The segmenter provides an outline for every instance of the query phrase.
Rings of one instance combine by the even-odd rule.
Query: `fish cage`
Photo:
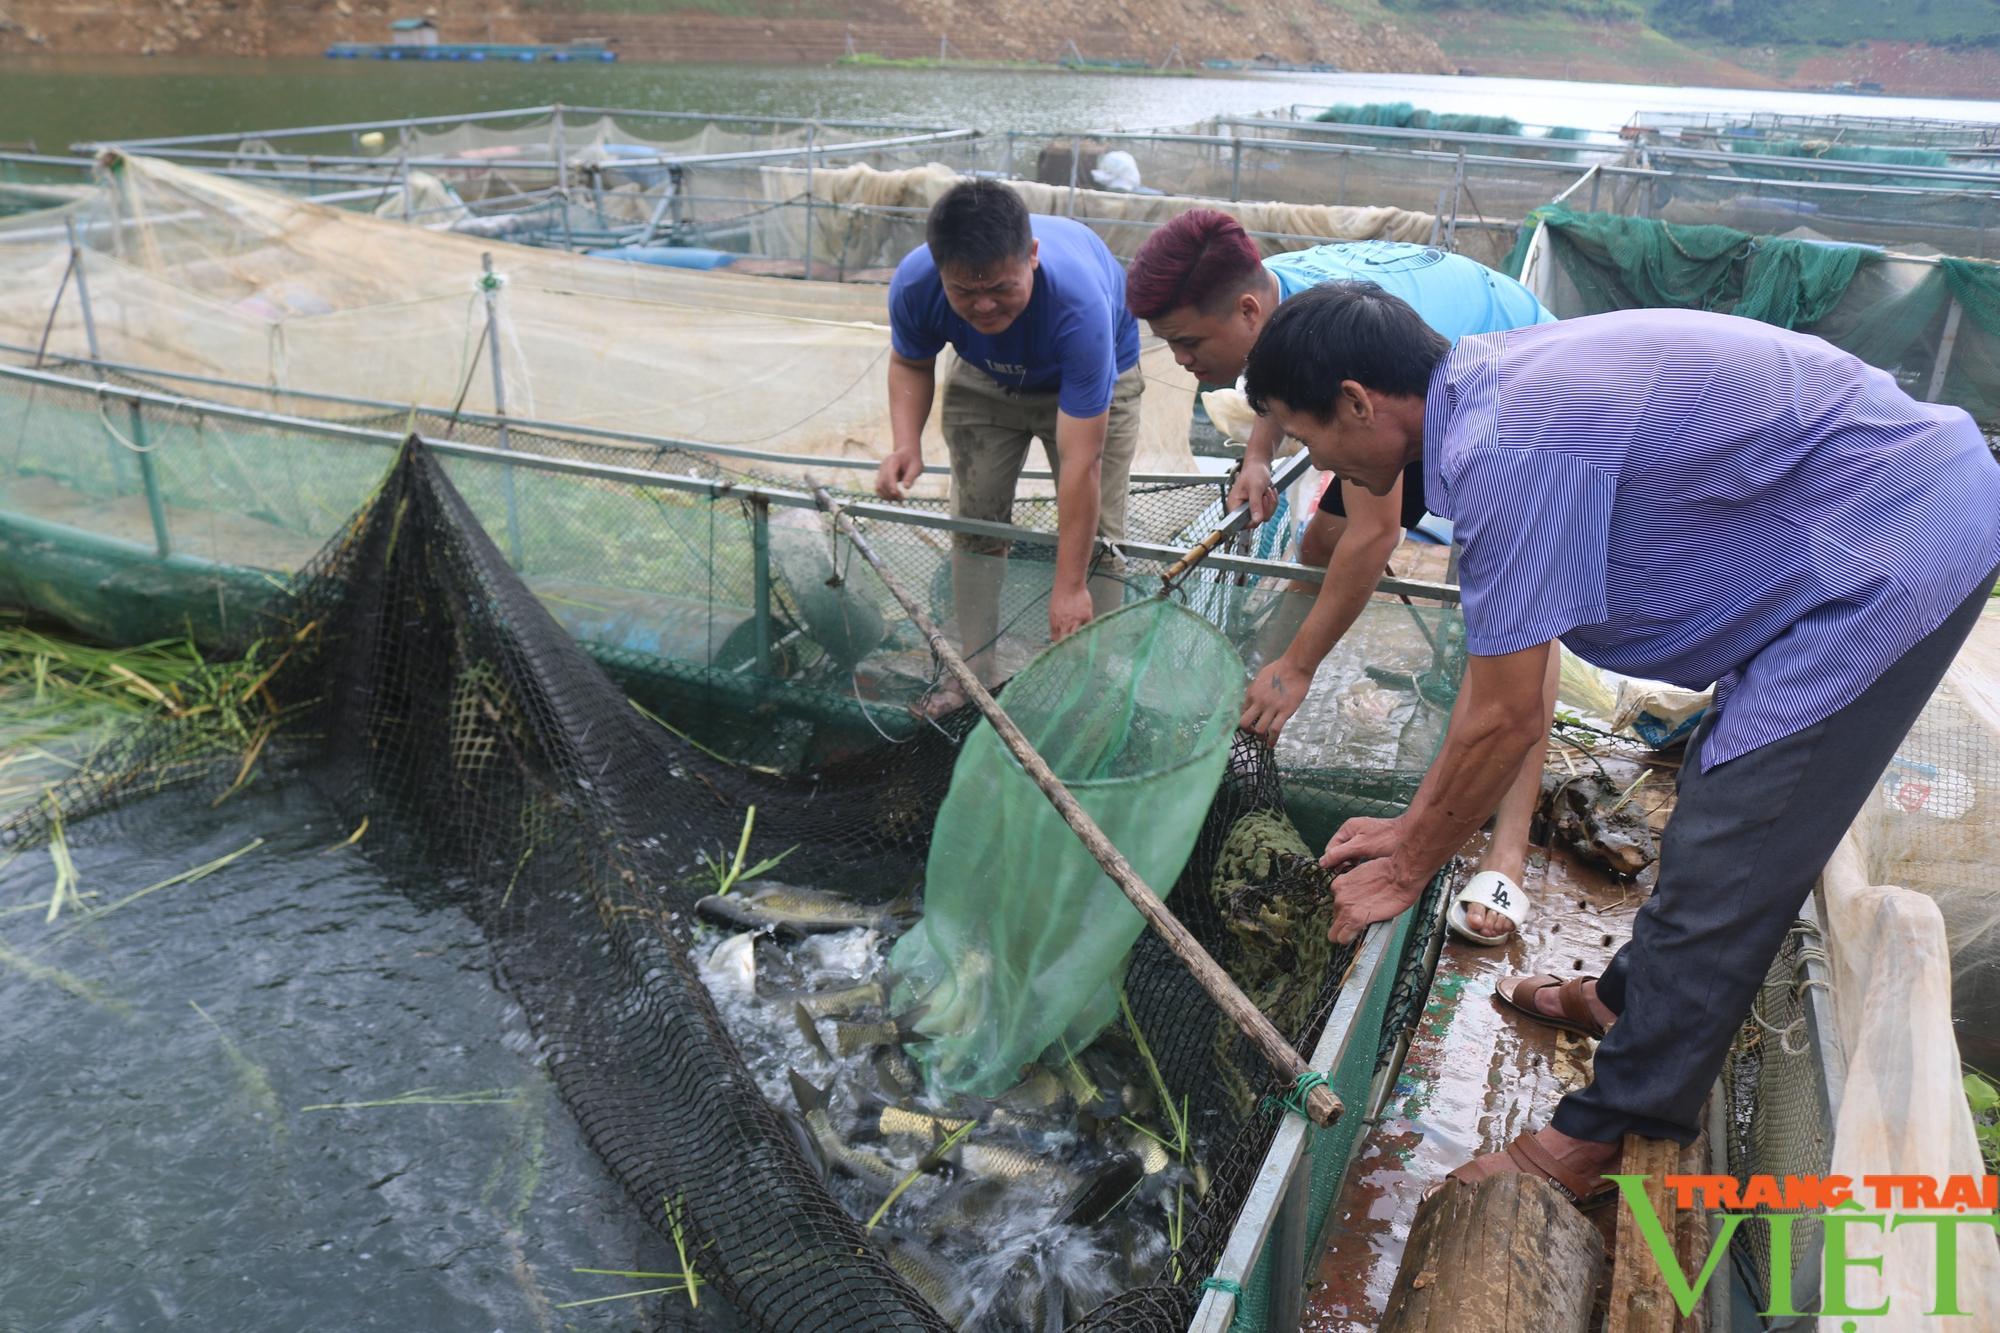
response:
[[[2000,1074],[2000,959],[1989,873],[2000,837],[2000,696],[1994,684],[2000,660],[2000,622],[1983,617],[1844,838],[1776,958],[1731,1049],[1711,1105],[1709,1144],[1716,1169],[1745,1183],[1754,1177],[1911,1175],[1939,1180],[1987,1175],[1961,1079],[1967,1070],[1991,1080]],[[2000,1252],[1989,1242],[1915,1240],[1910,1228],[1854,1240],[1841,1288],[1846,1303],[1917,1311],[1935,1308],[1935,1275],[1954,1270],[1959,1293],[2000,1291]],[[1833,1280],[1821,1271],[1820,1220],[1800,1214],[1783,1242],[1762,1215],[1745,1222],[1729,1244],[1739,1297],[1735,1313],[1718,1309],[1715,1327],[1810,1328],[1812,1313],[1763,1321],[1746,1311],[1771,1309],[1773,1292],[1790,1291],[1790,1310],[1816,1311]]]
[[[1802,235],[1756,235],[1715,224],[1687,225],[1646,214],[1634,196],[1653,190],[1654,175],[1635,176],[1624,168],[1595,168],[1589,176],[1531,218],[1515,260],[1522,281],[1560,318],[1642,307],[1723,309],[1814,334],[1895,375],[1904,390],[1920,400],[1960,405],[1992,434],[2000,429],[2000,301],[2000,265],[1988,259],[1905,253]]]
[[[1636,113],[1620,133],[1629,140],[1709,142],[1725,139],[1815,140],[1850,144],[1931,147],[1972,156],[2000,150],[2000,123],[1946,118],[1836,114],[1814,115],[1767,111],[1746,113],[1649,111]]]
[[[561,1090],[598,1150],[637,1200],[685,1199],[673,1220],[707,1247],[703,1279],[750,1326],[947,1327],[910,1255],[869,1244],[852,1203],[803,1167],[761,1055],[780,1012],[747,1014],[719,992],[672,861],[758,804],[752,858],[791,855],[787,869],[854,893],[899,879],[920,857],[963,723],[919,724],[907,708],[930,687],[936,666],[866,568],[821,525],[814,497],[757,470],[758,460],[662,440],[636,468],[630,439],[553,436],[511,421],[389,412],[361,425],[364,404],[295,396],[291,416],[133,385],[142,378],[99,365],[91,377],[0,369],[0,433],[11,445],[0,481],[0,599],[115,642],[183,633],[223,646],[290,628],[299,649],[268,683],[283,707],[306,709],[289,760],[444,873],[492,940],[501,974],[536,1024]],[[1356,1139],[1377,1073],[1393,1054],[1438,923],[1442,880],[1419,911],[1297,968],[1309,983],[1260,994],[1349,1107],[1331,1129],[1312,1129],[1265,1098],[1272,1077],[1153,940],[1141,940],[1124,989],[1161,1081],[1187,1096],[1202,1189],[1125,1275],[1072,1314],[1089,1328],[1281,1327]],[[1240,753],[1171,902],[1224,963],[1255,977],[1259,964],[1206,894],[1227,834],[1246,811],[1280,808],[1304,839],[1324,838],[1343,816],[1395,809],[1440,740],[1450,698],[1384,681],[1456,677],[1456,610],[1378,603],[1323,672],[1324,713],[1301,716],[1273,761]],[[1008,539],[999,658],[1009,668],[1034,652],[1050,575],[1046,529],[965,523],[931,507],[884,506],[839,490],[899,580],[945,615],[952,533]],[[1213,477],[1139,480],[1119,577],[1140,600],[1220,501]],[[1219,553],[1184,596],[1247,657],[1265,649],[1298,567]],[[140,736],[61,791],[67,816],[201,779],[186,750]],[[731,1153],[663,1155],[660,1135],[709,1135]],[[652,1045],[660,1021],[691,1026],[700,1055]],[[564,906],[580,872],[604,905],[577,915]],[[773,1245],[809,1267],[811,1282],[769,1266]],[[619,814],[620,789],[649,783],[649,799]],[[609,1085],[589,1072],[609,1063],[642,1071]],[[1399,584],[1448,604],[1452,589]],[[423,688],[442,690],[434,709],[414,705]]]
[[[1372,236],[1467,247],[1489,262],[1504,254],[1508,231],[1526,209],[1556,193],[1583,170],[1570,147],[1542,159],[1515,144],[1512,158],[1466,162],[1464,144],[1353,142],[1289,132],[1277,118],[1167,130],[982,134],[966,129],[859,122],[797,122],[550,106],[497,113],[131,141],[117,151],[170,162],[426,227],[659,263],[690,262],[693,249],[780,266],[750,271],[883,281],[896,259],[921,240],[922,213],[957,174],[994,174],[1016,182],[1033,210],[1079,217],[1127,256],[1153,227],[1197,203],[1236,213],[1270,251]],[[90,156],[29,162],[7,168],[74,181],[92,165]],[[1099,175],[1104,153],[1126,153],[1140,175]]]

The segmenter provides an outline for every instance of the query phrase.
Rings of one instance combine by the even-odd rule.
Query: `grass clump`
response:
[[[1975,1130],[1988,1174],[2000,1174],[2000,1087],[1981,1074],[1968,1071],[1963,1077],[1963,1086],[1973,1117]]]

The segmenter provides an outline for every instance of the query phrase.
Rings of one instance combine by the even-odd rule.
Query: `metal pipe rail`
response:
[[[566,113],[588,116],[607,116],[670,121],[681,123],[763,124],[800,127],[816,124],[825,127],[865,129],[936,130],[955,128],[894,120],[809,119],[805,118],[568,105],[559,103],[488,111],[312,125],[119,140],[126,147],[240,142],[251,139],[278,139],[323,134],[336,134],[544,117],[554,118]]]
[[[1660,169],[1607,164],[1600,168],[1606,177],[1638,179],[1667,184],[1693,181],[1747,187],[1770,187],[1783,190],[1861,195],[1879,195],[1906,198],[1954,199],[1980,196],[1981,192],[1973,191],[1926,189],[1919,186],[1899,186],[1750,177],[1722,174],[1664,171]],[[2000,178],[1996,178],[1993,193],[2000,194]]]
[[[873,216],[918,220],[927,216],[927,209],[916,206],[817,201],[814,206],[817,210],[850,213],[857,216]],[[682,195],[681,199],[690,204],[755,204],[755,212],[744,216],[759,216],[779,208],[804,208],[806,196],[802,194],[785,200],[752,200],[742,196]],[[1165,220],[1075,214],[1075,220],[1093,226],[1157,229],[1165,224]],[[1308,245],[1321,245],[1337,239],[1323,235],[1262,230],[1245,227],[1245,233],[1253,238],[1296,242]],[[1462,229],[1489,230],[1512,233],[1518,230],[1519,222],[1460,219],[1458,226]],[[713,227],[727,225],[739,219],[719,219],[709,226],[695,224],[696,231],[713,236]],[[1216,196],[1189,195],[1185,198],[1211,199],[1218,203],[1242,202]]]
[[[732,498],[784,508],[819,509],[815,496],[805,491],[628,468],[468,444],[419,434],[425,444],[437,454],[556,474],[565,474],[715,499]],[[0,378],[63,389],[111,400],[289,430],[339,442],[392,449],[401,447],[406,434],[227,406],[208,401],[66,377],[28,368],[0,366]],[[873,521],[1043,545],[1053,545],[1055,533],[1010,524],[968,519],[882,502],[854,501],[843,506],[851,515]],[[1204,562],[1211,569],[1316,582],[1324,578],[1323,568],[1217,553]],[[1460,595],[1456,586],[1385,577],[1377,583],[1378,591],[1457,604]],[[1186,549],[1166,543],[1127,541],[1115,544],[1120,553],[1169,563],[1187,554]],[[1109,551],[1111,545],[1098,539],[1098,549]]]
[[[1289,152],[1379,156],[1392,161],[1424,160],[1456,165],[1461,156],[1457,152],[1389,147],[1361,144],[1330,144],[1304,140],[1184,133],[1157,135],[1121,131],[1035,132],[1009,131],[1008,138],[1032,141],[1055,139],[1082,138],[1112,142],[1166,142],[1232,149],[1243,146],[1255,151],[1283,150]],[[1579,163],[1498,155],[1467,154],[1464,159],[1468,165],[1494,165],[1532,170],[1579,173],[1585,168]],[[1520,140],[1502,140],[1514,144]]]
[[[418,412],[496,428],[501,426],[574,438],[597,439],[640,446],[663,452],[670,450],[803,467],[874,471],[880,460],[808,457],[776,450],[766,450],[559,421],[310,390],[275,387],[269,384],[219,378],[99,358],[64,357],[58,358],[68,364],[177,381],[271,397],[316,401],[399,414]],[[1133,485],[1165,485],[1218,481],[1218,474],[1138,471],[1129,475]],[[0,340],[0,351],[32,356],[38,349]],[[1027,466],[1020,475],[1032,479],[1054,479],[1045,466]],[[927,464],[924,470],[928,475],[948,475],[949,465]],[[207,400],[174,398],[178,404]],[[0,364],[0,376],[14,369]]]
[[[1780,166],[1795,170],[1807,170],[1833,175],[1884,176],[1960,181],[1981,186],[1988,190],[2000,190],[2000,172],[1948,166],[1934,167],[1887,163],[1878,164],[1851,161],[1679,147],[1650,146],[1644,150],[1647,160],[1743,164],[1757,166]]]
[[[1342,134],[1390,139],[1425,140],[1449,143],[1506,146],[1520,148],[1546,145],[1552,150],[1596,152],[1620,155],[1629,150],[1623,144],[1585,140],[1556,140],[1534,136],[1355,124],[1346,122],[1297,121],[1252,117],[1217,117],[1216,124],[1263,129],[1276,129],[1328,136]]]
[[[978,137],[977,130],[960,129],[875,139],[706,154],[660,154],[609,159],[603,165],[618,170],[654,167],[681,167],[764,161],[793,157],[837,156],[888,148],[957,141]],[[254,160],[288,164],[361,167],[393,172],[406,168],[467,171],[500,169],[545,172],[565,171],[567,158],[531,156],[478,158],[443,156],[364,155],[317,153],[291,154],[256,154]],[[78,152],[123,151],[175,161],[240,163],[247,156],[239,151],[137,145],[113,141],[77,145]]]

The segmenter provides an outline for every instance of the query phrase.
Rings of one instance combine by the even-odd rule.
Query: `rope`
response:
[[[107,393],[110,386],[101,382],[96,387],[96,402],[97,414],[103,429],[118,445],[135,454],[149,454],[159,450],[165,442],[156,440],[153,444],[143,446],[128,438],[113,425],[109,418],[107,408]],[[181,399],[177,405],[177,410],[190,406],[189,400]]]
[[[1210,1276],[1201,1282],[1199,1291],[1216,1291],[1224,1293],[1241,1302],[1243,1295],[1241,1283],[1231,1279]]]
[[[1282,1096],[1266,1095],[1259,1106],[1264,1110],[1283,1109],[1304,1118],[1310,1118],[1306,1106],[1306,1100],[1315,1089],[1329,1086],[1330,1080],[1327,1074],[1317,1071],[1307,1070],[1299,1075],[1289,1092]]]

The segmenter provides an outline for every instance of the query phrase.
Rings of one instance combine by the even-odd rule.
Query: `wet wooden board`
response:
[[[1587,1081],[1592,1040],[1512,1018],[1493,998],[1494,982],[1514,972],[1548,972],[1563,976],[1597,973],[1628,937],[1641,892],[1557,854],[1551,863],[1535,850],[1527,880],[1536,911],[1516,941],[1501,949],[1477,949],[1453,938],[1443,949],[1432,991],[1402,1072],[1358,1152],[1342,1195],[1335,1204],[1323,1255],[1301,1327],[1314,1333],[1360,1333],[1377,1328],[1390,1295],[1423,1189],[1466,1160],[1546,1123],[1561,1095]],[[1483,847],[1483,836],[1465,849],[1470,859]]]

